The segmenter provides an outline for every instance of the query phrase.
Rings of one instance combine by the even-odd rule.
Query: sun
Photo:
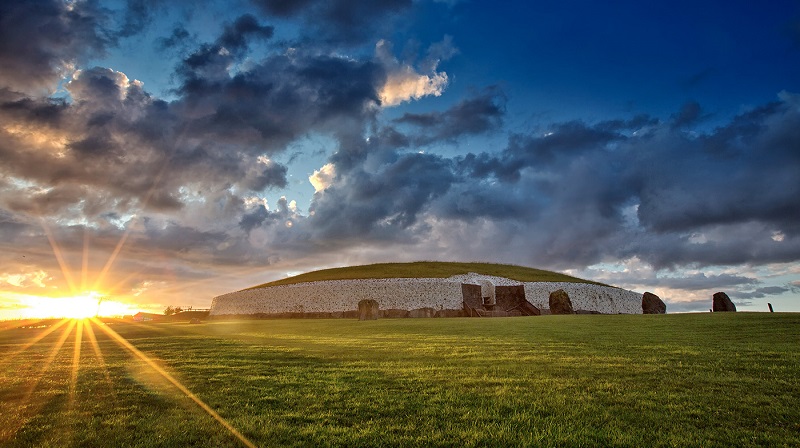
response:
[[[94,291],[90,291],[77,296],[69,297],[64,300],[64,306],[69,309],[63,313],[64,317],[81,318],[86,318],[96,316],[99,312],[100,304],[104,297],[99,293]]]
[[[100,310],[100,304],[104,301],[104,297],[101,293],[94,291],[89,291],[73,296],[53,298],[54,297],[30,297],[27,301],[27,310],[26,314],[30,317],[37,317],[44,318],[49,317],[82,319],[97,316]]]

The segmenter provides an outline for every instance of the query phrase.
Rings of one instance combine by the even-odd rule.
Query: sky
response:
[[[709,310],[713,292],[725,291],[742,311],[800,311],[800,1],[555,1],[489,2],[473,0],[250,0],[203,2],[172,0],[13,0],[0,3],[0,319],[61,314],[77,301],[102,298],[101,315],[163,310],[167,306],[207,308],[214,296],[310,270],[359,264],[424,260],[497,262],[549,269],[661,297],[672,312]]]

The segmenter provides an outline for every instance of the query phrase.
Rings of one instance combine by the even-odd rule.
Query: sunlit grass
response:
[[[31,345],[41,330],[8,330],[0,333],[0,355],[19,352],[13,365],[3,364],[0,392],[4,410],[0,419],[0,441],[10,446],[244,446],[192,398],[192,394],[248,440],[260,446],[800,446],[800,314],[719,314],[644,316],[551,316],[497,319],[404,319],[361,322],[354,320],[282,320],[177,324],[119,324],[103,327],[83,325],[91,347],[90,327],[94,329],[98,350],[84,348],[73,387],[74,329],[59,351],[52,351],[64,337],[60,329]],[[41,373],[41,379],[27,402],[21,392]],[[54,354],[52,364],[42,373],[40,361]],[[74,406],[68,404],[74,386]]]
[[[399,278],[444,278],[472,272],[481,274],[508,278],[524,282],[571,282],[601,284],[555,272],[519,266],[488,263],[469,263],[421,261],[410,263],[386,263],[319,270],[255,286],[250,289],[268,286],[274,286],[327,280],[368,279]]]

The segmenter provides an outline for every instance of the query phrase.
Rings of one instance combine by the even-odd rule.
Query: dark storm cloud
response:
[[[255,228],[263,226],[268,227],[276,224],[283,225],[297,218],[297,214],[289,208],[289,204],[285,197],[281,197],[277,202],[277,206],[276,210],[269,210],[265,205],[259,205],[242,215],[239,225],[241,229],[248,233]],[[278,246],[281,243],[277,242]]]
[[[226,26],[222,34],[218,40],[218,44],[229,50],[237,50],[246,48],[247,44],[247,39],[251,38],[268,39],[272,37],[274,32],[274,28],[266,25],[261,25],[255,17],[249,14],[245,14],[236,19],[234,23]]]
[[[0,207],[0,234],[2,241],[15,241],[20,233],[27,229],[28,225],[17,219],[11,211]],[[2,187],[0,185],[0,191],[2,191]]]
[[[408,113],[394,120],[395,123],[409,125],[420,130],[414,139],[417,144],[425,144],[445,140],[454,140],[462,136],[474,135],[497,130],[502,126],[505,109],[506,97],[499,89],[491,88],[477,96],[463,100],[444,112]]]
[[[726,125],[702,133],[685,120],[680,129],[646,116],[588,124],[578,121],[554,124],[538,135],[513,135],[502,153],[473,153],[451,159],[433,155],[413,154],[387,143],[390,130],[375,134],[367,144],[355,142],[330,159],[336,165],[337,179],[332,186],[316,195],[308,227],[330,243],[360,235],[387,242],[435,239],[441,245],[465,246],[444,228],[470,226],[485,233],[459,252],[460,257],[470,257],[512,244],[524,252],[519,261],[561,267],[585,266],[602,261],[637,257],[659,269],[685,265],[726,265],[793,261],[800,257],[800,239],[798,234],[800,185],[796,173],[800,172],[800,126],[800,109],[795,95],[782,94],[782,101],[743,113]],[[748,279],[719,276],[685,279],[683,287],[731,284]],[[403,119],[433,126],[439,123],[439,116],[407,116]]]
[[[235,62],[240,61],[247,53],[251,39],[264,40],[271,38],[274,32],[273,27],[260,24],[256,18],[248,13],[239,17],[232,23],[225,24],[221,34],[214,43],[207,43],[202,45],[183,60],[182,65],[178,67],[178,74],[185,79],[196,81],[205,77],[216,81],[230,77],[228,70]]]
[[[266,207],[262,206],[259,206],[250,212],[244,214],[239,222],[239,225],[244,231],[249,233],[252,229],[256,227],[261,226],[264,222],[270,215],[270,214]]]
[[[161,38],[157,40],[157,48],[164,50],[174,48],[178,48],[190,41],[191,35],[187,29],[178,23],[173,29],[171,34],[167,37]]]
[[[85,212],[102,210],[101,203],[113,211],[138,206],[164,211],[181,209],[183,203],[181,187],[201,181],[222,186],[237,181],[244,189],[257,191],[286,185],[286,167],[274,162],[257,162],[257,156],[264,153],[257,140],[250,146],[240,146],[220,140],[208,139],[202,143],[188,138],[185,130],[191,126],[193,117],[186,117],[174,104],[152,99],[139,84],[110,69],[95,68],[80,72],[67,86],[74,99],[71,104],[42,99],[8,97],[0,106],[0,113],[6,125],[27,128],[33,126],[48,150],[44,150],[25,136],[8,132],[0,145],[0,154],[5,162],[2,169],[6,174],[56,188],[46,193],[30,192],[27,207],[9,195],[5,199],[15,210],[35,214],[56,215],[78,205]],[[62,146],[47,144],[62,140]]]
[[[55,125],[59,122],[63,115],[64,111],[68,109],[68,105],[66,101],[62,99],[47,99],[38,101],[21,95],[12,93],[6,90],[0,90],[0,109],[6,113],[18,116],[28,122],[48,126]]]
[[[67,2],[59,0],[22,0],[0,2],[0,64],[3,68],[0,72],[0,86],[22,91],[49,89],[65,74],[67,64],[84,61],[91,55],[103,53],[108,46],[114,43],[113,33],[108,29],[108,13],[92,2]]]
[[[708,225],[743,224],[752,221],[772,224],[776,229],[795,236],[800,232],[800,211],[796,200],[800,191],[796,175],[800,161],[800,154],[796,150],[800,145],[800,134],[797,127],[800,117],[796,98],[788,98],[788,101],[765,106],[737,117],[729,124],[695,139],[682,134],[672,135],[657,140],[664,147],[644,146],[653,153],[645,159],[659,169],[636,173],[641,186],[638,192],[641,202],[639,217],[645,227],[659,232],[674,231],[686,231]]]
[[[708,116],[703,114],[702,109],[699,103],[693,101],[685,104],[678,113],[672,116],[672,127],[679,128],[687,126],[696,125],[700,120],[704,120]]]
[[[369,61],[364,62],[326,56],[302,57],[272,56],[245,73],[221,77],[190,58],[186,63],[194,69],[184,71],[184,80],[179,89],[182,99],[173,105],[179,113],[187,117],[188,132],[196,136],[246,145],[258,145],[262,151],[270,153],[281,151],[290,140],[315,128],[324,128],[349,117],[360,122],[372,114],[368,107],[378,101],[376,89],[384,75],[381,67]]]
[[[300,258],[361,246],[385,247],[396,244],[435,258],[497,259],[564,269],[635,257],[657,268],[794,261],[800,257],[800,217],[798,208],[800,160],[800,99],[785,92],[779,101],[756,108],[715,129],[703,129],[707,116],[700,103],[688,103],[664,122],[646,115],[594,122],[533,123],[536,132],[511,134],[504,150],[492,153],[470,145],[454,158],[435,153],[440,145],[498,131],[504,125],[506,97],[494,87],[439,111],[406,113],[393,121],[381,122],[380,95],[391,71],[410,73],[412,80],[436,71],[436,64],[456,53],[449,37],[431,47],[420,63],[399,62],[384,43],[385,54],[361,56],[325,50],[330,43],[375,42],[412,1],[260,1],[261,11],[271,17],[299,19],[305,44],[283,49],[255,44],[273,39],[274,29],[247,13],[222,26],[217,36],[191,48],[190,32],[178,26],[161,46],[185,50],[175,72],[175,87],[169,100],[154,98],[143,85],[114,70],[98,67],[81,70],[65,85],[69,100],[49,99],[29,93],[33,87],[54,87],[63,65],[101,54],[117,37],[143,30],[152,16],[148,0],[132,0],[121,32],[108,30],[106,13],[88,3],[14,2],[0,4],[0,161],[0,231],[4,238],[43,238],[35,217],[60,223],[88,221],[105,232],[101,248],[113,250],[125,227],[134,228],[129,255],[146,257],[149,250],[197,263],[265,263],[287,254]],[[264,190],[288,186],[288,167],[278,162],[294,141],[318,133],[335,140],[330,185],[316,193],[306,216],[282,198],[274,211],[256,203]],[[670,288],[755,287],[748,278],[728,274],[663,279]],[[79,251],[82,234],[76,230],[68,236]]]
[[[227,69],[248,55],[250,41],[268,39],[274,31],[247,13],[225,25],[214,43],[202,45],[188,56],[178,68],[179,79],[178,98],[170,102],[152,98],[140,84],[113,70],[98,67],[79,71],[66,86],[73,101],[45,99],[0,90],[0,113],[8,126],[27,128],[35,125],[42,141],[61,142],[45,152],[21,133],[6,133],[0,147],[5,173],[37,183],[59,187],[56,191],[35,195],[29,206],[11,200],[14,210],[55,215],[81,202],[84,210],[101,208],[90,204],[106,204],[114,211],[137,205],[160,211],[180,210],[185,200],[184,186],[201,182],[227,189],[232,183],[242,188],[242,193],[287,186],[287,168],[279,163],[258,159],[261,155],[283,152],[286,144],[312,130],[338,130],[350,127],[360,133],[364,120],[371,120],[378,98],[376,91],[385,75],[377,63],[315,54],[274,55],[233,74]],[[76,186],[86,186],[82,193],[76,193]]]
[[[385,29],[398,13],[410,9],[413,3],[411,0],[382,0],[368,1],[346,0],[303,0],[297,1],[275,0],[252,0],[264,13],[271,17],[284,18],[300,18],[304,23],[308,39],[312,36],[314,41],[326,41],[330,43],[344,43],[351,44],[360,43],[380,30]]]
[[[791,288],[787,287],[775,286],[768,286],[764,287],[758,288],[753,291],[747,292],[741,292],[737,293],[737,296],[742,299],[751,299],[764,298],[769,296],[780,295],[787,292],[791,291]]]
[[[123,13],[121,25],[117,33],[120,37],[129,37],[139,33],[149,24],[156,9],[162,4],[162,0],[127,0],[125,8]]]
[[[242,185],[252,191],[262,191],[269,187],[282,188],[286,187],[287,183],[287,166],[272,162],[267,164],[254,175],[247,178]]]
[[[702,273],[680,277],[661,277],[654,279],[648,279],[648,284],[655,286],[660,286],[673,289],[692,290],[699,290],[725,288],[736,286],[757,284],[758,280],[754,278],[728,274],[708,275]]]
[[[418,216],[431,201],[447,192],[454,179],[450,161],[439,156],[415,153],[403,154],[388,152],[372,160],[368,158],[362,166],[355,168],[342,177],[343,182],[318,194],[311,208],[314,214],[310,219],[318,240],[346,240],[356,238],[367,240],[408,239],[418,223]],[[376,165],[374,169],[367,168],[372,164]]]
[[[190,252],[211,253],[215,251],[217,246],[229,237],[225,232],[206,231],[172,222],[162,225],[145,219],[143,236],[136,242],[137,250],[149,249],[161,251],[168,253]]]

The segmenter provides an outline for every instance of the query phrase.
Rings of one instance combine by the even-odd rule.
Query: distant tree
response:
[[[164,314],[167,316],[174,314],[176,311],[175,307],[174,309],[171,305],[165,308],[167,309],[164,310]]]
[[[184,310],[179,306],[174,308],[174,313],[176,314],[181,312]]]

